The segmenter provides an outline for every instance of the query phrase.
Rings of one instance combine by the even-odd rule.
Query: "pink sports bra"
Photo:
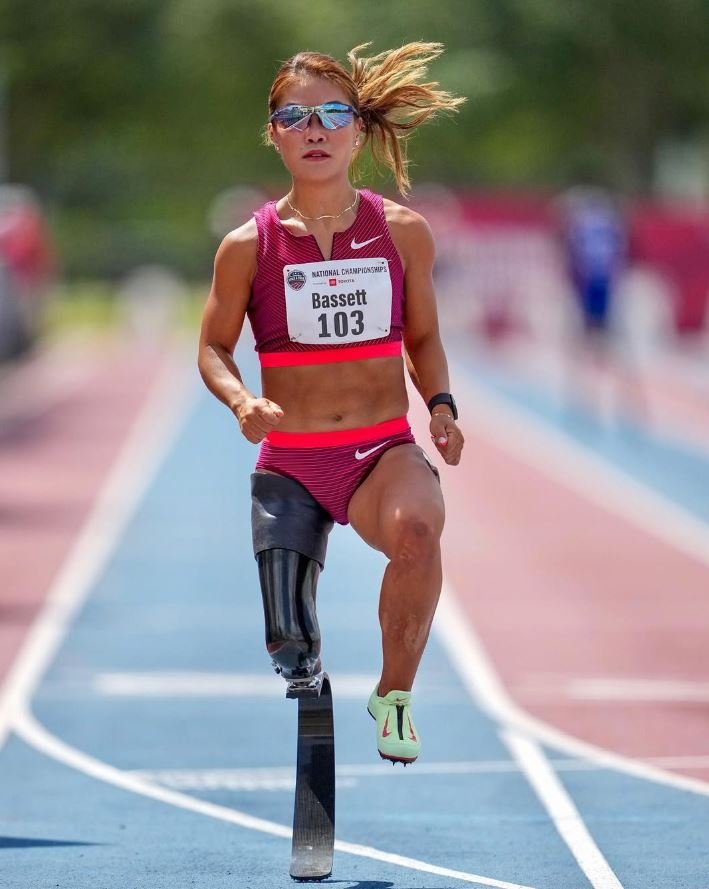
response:
[[[258,235],[258,262],[247,312],[256,342],[256,349],[263,367],[326,363],[398,355],[401,351],[404,298],[404,277],[402,264],[389,232],[381,195],[362,189],[355,222],[346,231],[334,233],[331,259],[325,261],[314,235],[296,236],[284,226],[277,214],[275,202],[269,202],[255,213]]]

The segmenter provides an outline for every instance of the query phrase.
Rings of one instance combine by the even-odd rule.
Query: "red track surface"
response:
[[[160,355],[102,344],[100,348],[64,348],[47,357],[34,358],[16,371],[6,372],[0,383],[0,588],[0,682],[4,677],[92,505],[93,501],[125,438],[161,365]]]
[[[444,559],[447,580],[472,621],[508,691],[523,709],[569,734],[618,753],[638,757],[709,755],[709,703],[687,702],[586,700],[569,692],[571,681],[583,679],[706,681],[709,674],[709,566],[691,558],[524,463],[472,431],[485,420],[464,414],[463,427],[469,429],[463,464],[443,470],[447,507]],[[683,773],[706,779],[708,771],[686,768]]]

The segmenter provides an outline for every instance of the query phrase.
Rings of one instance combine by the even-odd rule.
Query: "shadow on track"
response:
[[[389,881],[365,881],[361,882],[346,880],[336,880],[328,879],[324,881],[319,881],[319,885],[325,886],[341,884],[348,889],[407,889]],[[426,889],[426,887],[418,887],[418,889]]]
[[[53,847],[62,846],[94,846],[99,844],[75,841],[69,841],[51,840],[28,838],[0,836],[0,850],[11,848]],[[391,884],[386,884],[387,888]]]

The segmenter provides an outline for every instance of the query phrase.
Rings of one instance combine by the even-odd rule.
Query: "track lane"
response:
[[[45,595],[91,507],[98,490],[144,400],[146,392],[167,361],[176,360],[154,351],[137,350],[115,342],[92,344],[70,342],[27,360],[15,371],[7,371],[0,382],[3,409],[0,420],[0,568],[0,686],[44,600]]]
[[[286,701],[215,699],[110,698],[90,693],[92,676],[111,670],[242,670],[264,662],[260,605],[253,559],[248,544],[248,473],[243,474],[243,461],[254,457],[222,410],[205,397],[121,539],[34,698],[34,710],[42,725],[63,742],[119,769],[280,765],[293,759],[295,714]],[[541,889],[587,889],[587,884],[522,776],[514,773],[455,775],[444,781],[426,774],[379,786],[375,776],[341,796],[338,837],[393,854],[390,872],[380,859],[363,863],[339,862],[339,874],[377,880],[392,872],[397,886],[451,886],[440,867],[483,876],[491,881]],[[329,671],[348,673],[379,661],[375,611],[382,560],[362,545],[353,547],[353,534],[335,533],[320,597]],[[504,750],[494,724],[474,709],[440,648],[431,644],[418,709],[431,760],[469,759],[471,748],[485,758],[499,759]],[[360,762],[364,751],[377,763],[371,720],[366,714],[366,694],[359,700],[344,698],[336,704],[339,761]],[[290,823],[291,795],[251,794],[243,804],[234,792],[204,790],[193,796],[240,810],[279,824]],[[187,859],[168,834],[152,851],[152,864],[175,877],[175,861],[187,867]],[[91,827],[91,800],[87,798],[79,838],[95,844],[82,853],[100,868],[102,832]],[[264,863],[266,886],[279,885],[279,850],[274,846]],[[425,860],[430,869],[418,879],[405,859]],[[201,847],[200,833],[212,830],[207,819],[194,833],[194,845]],[[234,837],[238,849],[251,847],[250,838]],[[519,842],[520,834],[532,832],[528,841]]]
[[[524,441],[525,411],[516,411],[518,426],[506,430],[486,411],[482,401],[469,404],[472,425],[466,455],[476,455],[461,465],[462,487],[476,493],[470,498],[448,497],[446,561],[452,586],[464,592],[462,601],[513,698],[530,713],[572,735],[618,753],[637,758],[687,757],[687,766],[677,766],[684,774],[706,780],[706,769],[693,767],[690,759],[707,753],[703,700],[678,700],[662,695],[603,697],[602,689],[595,696],[578,692],[596,680],[657,682],[670,679],[700,685],[709,670],[706,640],[709,627],[709,563],[695,559],[614,511],[612,504],[593,502],[566,484],[551,453],[546,464]],[[463,366],[456,367],[463,376],[470,372]]]
[[[243,670],[263,661],[259,608],[247,538],[247,468],[253,459],[218,406],[204,401],[141,507],[35,698],[37,714],[60,737],[123,768],[220,767],[238,752],[238,765],[282,765],[278,752],[294,729],[292,715],[281,701],[240,704],[232,700],[111,700],[90,695],[91,678],[102,672],[176,669]],[[472,781],[412,774],[395,787],[371,782],[348,794],[344,827],[348,838],[398,844],[398,853],[421,855],[541,889],[574,889],[588,886],[519,774]],[[94,868],[106,863],[106,838],[123,850],[123,871],[109,868],[107,885],[140,884],[147,865],[153,885],[173,885],[188,872],[203,886],[234,885],[224,857],[229,847],[253,886],[277,886],[278,851],[254,835],[238,837],[198,823],[191,814],[171,815],[154,804],[118,803],[121,793],[92,790],[80,776],[70,783],[85,790],[67,841],[95,843],[82,849],[83,862]],[[592,831],[627,889],[667,886],[657,862],[670,860],[672,885],[678,889],[697,889],[697,858],[680,861],[672,849],[700,823],[706,802],[607,772],[590,777],[581,771],[562,778],[584,815],[590,811]],[[376,591],[380,562],[337,532],[327,570],[323,578],[322,614],[332,666],[349,673],[377,659]],[[497,725],[471,706],[440,647],[433,642],[416,689],[422,706],[416,710],[432,761],[468,760],[472,748],[481,759],[499,761],[502,752]],[[337,705],[338,753],[344,763],[362,762],[362,749],[374,748],[363,702],[343,700]],[[395,866],[341,863],[342,872],[362,880],[392,880],[393,886],[451,886],[443,877],[405,875]],[[247,802],[257,816],[290,813],[290,798],[264,794]],[[15,739],[7,755],[35,763],[22,776],[51,773],[50,785],[65,770],[41,763]],[[50,847],[52,866],[75,862],[73,847]],[[202,792],[196,796],[234,806],[234,791]],[[122,838],[111,811],[125,812],[130,846]],[[444,486],[454,478],[459,469],[444,469]],[[23,804],[24,825],[31,824],[32,809]],[[663,818],[649,818],[659,798]],[[11,851],[10,866],[28,853]],[[615,809],[604,809],[603,799],[615,800]],[[272,870],[262,883],[264,859]],[[96,802],[109,808],[96,818]],[[347,585],[331,584],[331,577],[346,579]],[[0,797],[13,791],[6,781]],[[654,849],[641,847],[643,835]]]

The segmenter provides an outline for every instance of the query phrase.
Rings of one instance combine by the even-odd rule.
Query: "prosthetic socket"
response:
[[[258,565],[264,612],[267,651],[272,657],[274,668],[288,681],[306,680],[321,672],[320,653],[321,641],[316,612],[316,591],[318,577],[324,565],[328,535],[333,525],[331,518],[302,485],[291,479],[270,473],[257,472],[252,475],[252,526],[254,550]]]

